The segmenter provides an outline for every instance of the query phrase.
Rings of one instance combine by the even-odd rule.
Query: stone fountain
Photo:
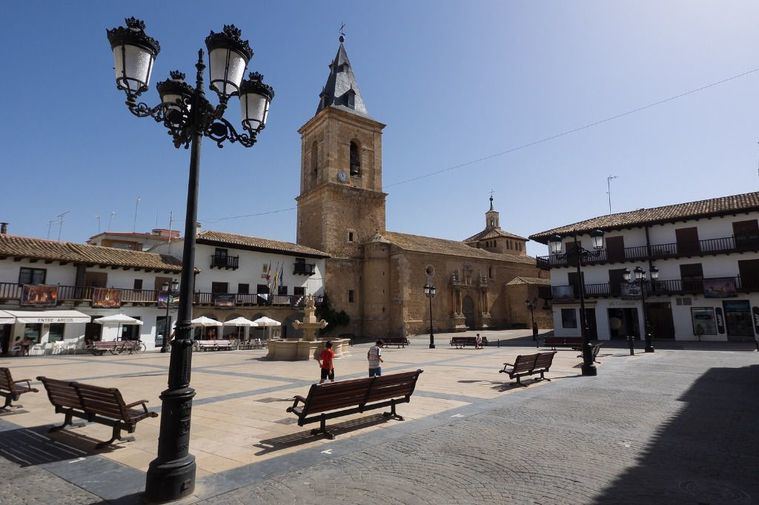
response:
[[[268,348],[267,360],[289,361],[314,359],[324,349],[324,343],[328,340],[332,341],[335,356],[339,357],[345,352],[350,344],[350,339],[317,339],[316,335],[317,330],[325,328],[328,324],[324,319],[318,320],[315,314],[315,301],[313,295],[306,295],[303,321],[293,321],[293,327],[297,330],[302,330],[303,337],[298,339],[269,339]]]

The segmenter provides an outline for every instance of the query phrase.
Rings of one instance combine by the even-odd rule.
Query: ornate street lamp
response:
[[[160,353],[164,353],[167,352],[169,348],[170,334],[171,325],[169,319],[169,312],[171,304],[179,286],[179,282],[173,278],[170,282],[164,282],[162,286],[162,291],[166,296],[166,312],[163,337],[162,345]]]
[[[150,463],[146,479],[145,498],[150,501],[169,501],[190,494],[194,489],[196,466],[194,457],[189,452],[191,409],[195,392],[190,386],[192,347],[192,310],[200,149],[203,136],[210,137],[220,148],[227,141],[249,147],[255,144],[258,134],[265,126],[270,102],[274,95],[272,88],[262,82],[261,74],[254,74],[249,82],[242,79],[253,52],[247,41],[242,39],[240,30],[229,24],[219,33],[211,32],[205,41],[209,54],[210,89],[218,96],[218,105],[213,106],[205,96],[203,72],[206,68],[203,49],[198,50],[195,87],[184,81],[184,73],[172,71],[169,79],[156,85],[162,102],[152,107],[137,100],[148,88],[155,60],[160,48],[158,42],[146,34],[144,21],[129,17],[125,26],[108,30],[107,34],[114,55],[116,87],[126,92],[126,106],[136,117],[151,117],[166,127],[176,147],[191,148],[180,295],[175,336],[171,351],[167,389],[161,393],[162,408],[157,458]],[[240,134],[224,116],[229,99],[241,93],[244,113],[241,124],[244,131]]]
[[[600,256],[604,245],[603,240],[604,232],[598,228],[590,233],[592,241],[592,251],[581,247],[576,230],[570,233],[573,238],[574,250],[562,253],[562,235],[554,235],[549,241],[549,250],[557,259],[566,258],[569,264],[575,261],[578,283],[578,294],[580,305],[580,320],[582,343],[582,351],[583,363],[581,369],[583,376],[596,376],[597,372],[592,355],[592,345],[589,339],[585,308],[584,292],[585,288],[581,268],[583,260]]]
[[[647,272],[638,265],[631,274],[630,269],[625,269],[623,276],[624,280],[630,284],[636,284],[640,286],[640,293],[642,305],[643,325],[645,344],[644,352],[654,352],[654,348],[652,344],[653,331],[650,325],[648,317],[645,299]],[[658,279],[659,271],[655,266],[651,266],[650,271],[650,276],[653,283]]]
[[[432,302],[432,300],[436,294],[436,290],[435,286],[429,283],[424,286],[424,294],[428,297],[429,301],[429,321],[430,326],[429,328],[430,338],[429,349],[434,349],[435,348],[433,328]]]
[[[537,339],[538,329],[535,320],[534,315],[534,311],[537,307],[538,302],[537,298],[532,298],[534,299],[529,299],[525,300],[526,307],[530,311],[531,317],[531,327],[533,339],[536,341],[536,347],[537,345]]]

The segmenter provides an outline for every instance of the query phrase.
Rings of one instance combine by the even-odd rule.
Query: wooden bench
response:
[[[549,372],[556,350],[549,352],[543,352],[527,355],[518,355],[514,363],[504,363],[504,368],[498,373],[507,373],[511,379],[516,379],[518,385],[522,385],[520,378],[524,376],[540,373],[540,380],[551,380],[544,377],[544,373]]]
[[[458,349],[463,348],[467,346],[476,347],[476,337],[472,336],[462,336],[460,337],[452,337],[450,341],[450,345]],[[482,346],[487,346],[488,342],[486,337],[482,337]]]
[[[99,356],[103,355],[106,351],[112,354],[118,354],[117,347],[122,343],[117,341],[93,341],[87,349],[94,355]]]
[[[383,343],[383,346],[396,346],[396,348],[405,348],[406,345],[411,345],[407,337],[386,337],[381,339]]]
[[[390,411],[382,414],[402,421],[404,418],[396,413],[396,404],[409,402],[419,376],[424,371],[420,369],[412,372],[406,372],[375,377],[312,385],[306,397],[295,396],[293,405],[287,408],[287,412],[297,414],[299,427],[319,420],[321,428],[311,430],[312,435],[323,433],[328,439],[333,439],[335,435],[326,429],[326,420],[347,415],[390,406]]]
[[[195,343],[197,350],[202,351],[213,350],[211,351],[228,350],[232,350],[233,348],[232,343],[228,340],[196,340]]]
[[[149,401],[143,400],[126,404],[119,390],[115,388],[107,388],[40,376],[36,379],[41,381],[45,387],[50,401],[55,408],[55,412],[65,414],[65,419],[62,425],[51,428],[50,432],[58,431],[72,424],[72,416],[88,421],[113,427],[111,440],[100,442],[95,446],[99,448],[112,444],[116,439],[121,440],[121,430],[125,430],[129,433],[133,433],[138,422],[149,417],[158,417],[157,413],[148,411],[146,405]]]
[[[21,395],[30,392],[38,392],[37,388],[32,388],[29,379],[13,380],[11,373],[9,368],[0,367],[0,397],[5,397],[5,403],[0,409],[5,409],[11,406],[11,401],[18,401]]]
[[[600,363],[597,359],[600,349],[603,344],[601,343],[595,343],[597,344],[592,345],[591,353],[592,355],[592,359],[594,363]],[[583,356],[583,354],[582,353],[577,356],[579,358]]]
[[[568,347],[576,350],[577,349],[582,347],[583,341],[582,337],[561,337],[552,336],[544,338],[543,347],[551,347],[554,351],[558,347]]]

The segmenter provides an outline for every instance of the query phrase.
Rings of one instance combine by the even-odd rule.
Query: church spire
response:
[[[489,210],[485,213],[486,219],[486,230],[491,230],[500,228],[499,219],[499,212],[494,210],[493,197],[493,191],[491,191],[489,200],[490,202],[490,206]]]
[[[330,106],[344,107],[360,114],[368,116],[368,112],[362,98],[349,60],[344,45],[344,34],[341,32],[339,39],[340,44],[336,55],[333,61],[329,64],[330,72],[327,81],[320,94],[320,98],[316,113]]]

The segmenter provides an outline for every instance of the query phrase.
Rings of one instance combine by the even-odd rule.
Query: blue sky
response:
[[[0,31],[4,84],[0,99],[5,118],[0,124],[2,189],[0,221],[9,221],[12,234],[46,237],[50,220],[68,210],[61,235],[64,240],[82,241],[97,231],[97,215],[104,230],[113,210],[112,230],[132,231],[136,198],[140,196],[137,230],[167,226],[170,210],[183,223],[189,151],[174,149],[162,128],[151,120],[132,118],[113,82],[112,59],[105,32],[128,16],[141,17],[162,46],[146,101],[157,103],[154,85],[175,68],[191,74],[194,57],[208,32],[231,22],[241,28],[256,52],[249,69],[260,71],[276,91],[268,125],[255,148],[203,146],[199,218],[207,228],[295,241],[295,211],[236,219],[222,218],[291,208],[299,190],[300,140],[296,130],[312,116],[337,47],[338,27],[346,22],[346,47],[371,116],[387,124],[383,140],[384,181],[388,194],[388,229],[460,240],[481,230],[491,188],[505,229],[524,235],[607,212],[606,176],[617,175],[611,190],[615,212],[756,190],[759,161],[759,72],[560,138],[409,183],[400,182],[494,154],[639,107],[759,67],[759,3],[746,1],[432,1],[351,1],[139,2],[11,2],[4,5],[5,28]],[[528,252],[541,255],[546,248],[531,243]],[[236,106],[228,117],[238,122]]]

